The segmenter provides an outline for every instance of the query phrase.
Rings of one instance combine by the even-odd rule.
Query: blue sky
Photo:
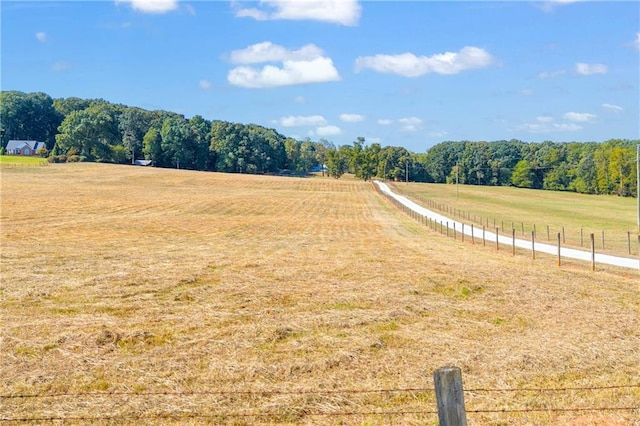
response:
[[[495,140],[515,138],[526,141],[603,141],[613,138],[640,139],[640,3],[636,1],[601,2],[575,1],[510,2],[305,0],[291,1],[205,1],[139,0],[43,2],[0,1],[2,17],[1,90],[42,91],[56,97],[100,98],[142,108],[175,111],[189,117],[199,114],[206,118],[259,124],[296,138],[326,139],[338,145],[350,144],[359,136],[386,146],[404,146],[416,153],[445,140]]]

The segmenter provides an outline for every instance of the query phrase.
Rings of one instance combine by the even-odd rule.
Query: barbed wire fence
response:
[[[278,389],[264,390],[169,391],[139,392],[114,391],[110,392],[70,392],[31,394],[8,394],[0,395],[4,413],[0,419],[1,423],[16,423],[68,421],[78,421],[83,422],[155,419],[223,419],[238,418],[273,419],[282,417],[282,413],[263,411],[249,411],[243,412],[227,410],[208,412],[168,411],[152,413],[131,413],[107,414],[103,413],[94,416],[69,413],[61,415],[41,415],[17,416],[13,417],[8,414],[11,401],[69,399],[82,400],[85,406],[90,403],[92,398],[105,398],[117,401],[123,398],[174,397],[182,398],[211,396],[244,397],[258,398],[276,395],[307,395],[318,397],[331,395],[380,394],[386,395],[395,393],[426,394],[438,393],[437,383],[435,388],[348,389],[336,390],[282,390]],[[513,407],[465,408],[465,414],[515,414],[544,412],[550,413],[613,412],[636,412],[640,417],[640,399],[633,398],[640,390],[640,383],[623,385],[544,388],[477,388],[463,389],[463,394],[472,400],[483,394],[519,394],[526,393],[547,394],[551,393],[619,391],[628,392],[633,403],[625,405],[589,406],[550,406],[546,403],[536,407],[519,406]],[[434,417],[440,410],[432,405],[421,409],[399,410],[304,410],[295,415],[300,419],[310,417],[322,417],[387,416],[399,417],[414,415]],[[517,397],[508,397],[515,404],[519,403]]]

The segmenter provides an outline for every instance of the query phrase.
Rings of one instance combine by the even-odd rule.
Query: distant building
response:
[[[31,141],[23,140],[10,140],[7,145],[5,152],[10,155],[36,156],[40,149],[46,149],[46,146],[44,142]]]
[[[142,166],[152,166],[153,162],[152,160],[134,160],[133,164],[135,165]]]

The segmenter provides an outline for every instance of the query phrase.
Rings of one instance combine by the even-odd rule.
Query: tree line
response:
[[[364,180],[375,178],[403,181],[505,186],[627,196],[637,196],[636,146],[640,141],[615,139],[602,142],[553,142],[531,143],[518,140],[484,141],[446,141],[432,147],[424,153],[414,153],[402,147],[368,144],[362,136],[350,143],[337,146],[326,140],[298,140],[282,135],[275,130],[254,124],[245,124],[216,120],[210,121],[198,115],[188,119],[177,113],[159,110],[153,111],[108,102],[102,99],[81,99],[76,97],[53,99],[45,93],[27,93],[3,90],[0,94],[0,132],[3,148],[11,138],[44,141],[48,147],[44,154],[52,161],[94,161],[128,164],[134,159],[149,159],[158,167],[172,167],[208,171],[247,173],[278,173],[284,170],[304,174],[324,165],[329,175],[338,178],[348,172]]]
[[[6,147],[9,139],[45,141],[47,149],[44,155],[54,162],[75,161],[91,161],[124,164],[140,159],[152,160],[155,166],[210,171],[248,173],[275,173],[285,170],[295,173],[308,173],[319,164],[324,163],[324,152],[334,146],[328,141],[297,140],[281,135],[276,130],[253,124],[244,124],[215,120],[211,121],[197,115],[189,119],[177,113],[159,110],[153,111],[108,102],[102,99],[59,98],[55,100],[45,93],[26,93],[15,91],[0,92],[0,107],[2,147]]]

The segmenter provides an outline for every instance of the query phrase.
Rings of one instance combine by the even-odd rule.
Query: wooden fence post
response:
[[[461,369],[457,367],[443,367],[433,372],[438,413],[439,426],[467,426]]]
[[[535,260],[535,235],[534,231],[531,231],[531,235],[532,251],[532,259]]]
[[[475,225],[471,224],[471,237],[472,245],[476,244],[475,243],[474,234],[474,226]]]
[[[592,271],[595,271],[595,242],[594,235],[592,232],[590,235],[591,251]]]
[[[516,232],[515,228],[513,229],[512,230],[512,255],[515,256],[516,252]]]
[[[499,234],[498,236],[499,231],[497,227],[496,229],[496,248],[498,252],[499,250]]]
[[[561,266],[561,237],[560,233],[557,233],[557,243],[558,251],[557,249],[558,257],[558,266]]]

